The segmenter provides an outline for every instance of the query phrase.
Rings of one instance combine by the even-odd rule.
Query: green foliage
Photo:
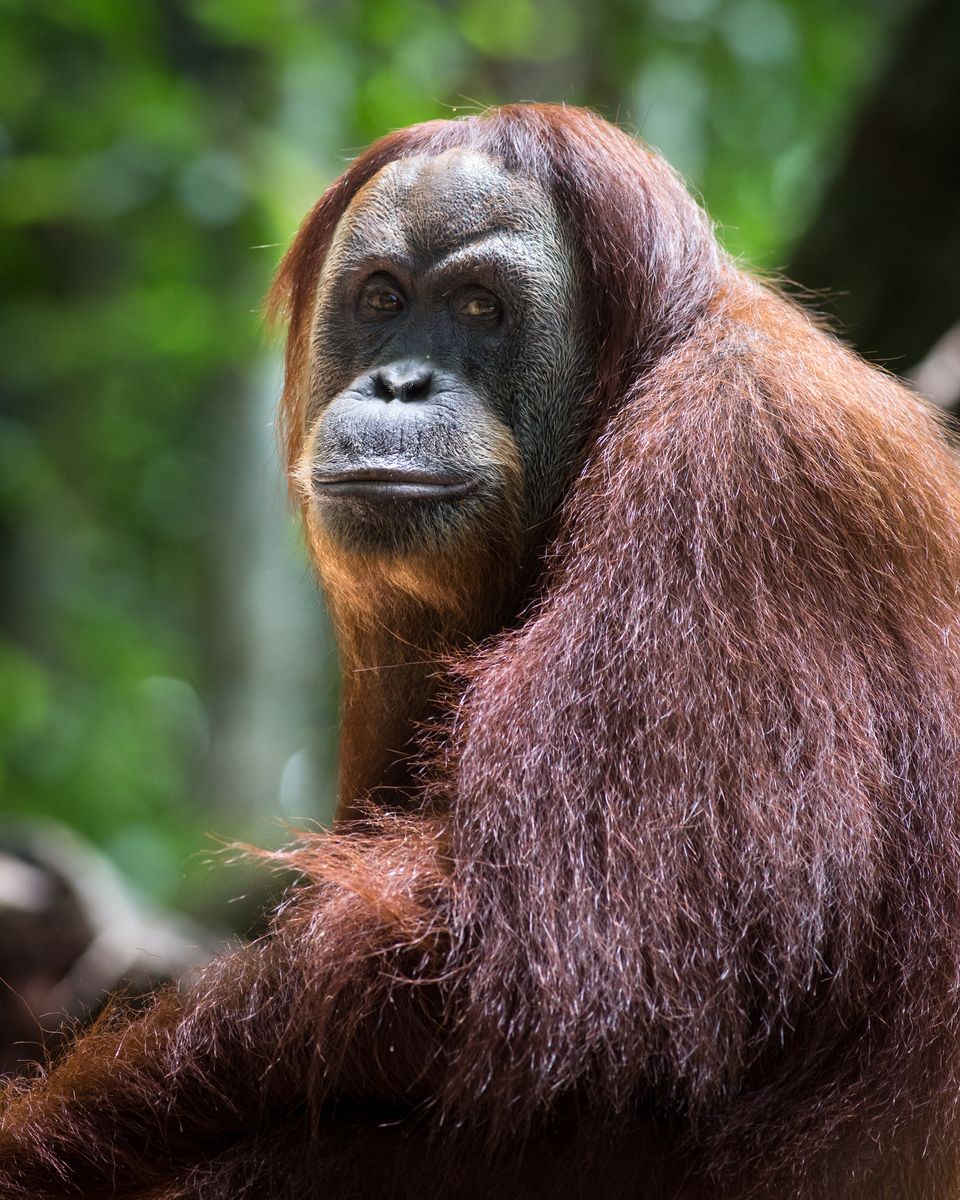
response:
[[[217,739],[244,627],[223,650],[223,611],[240,610],[228,580],[251,569],[233,537],[245,407],[266,353],[257,310],[283,243],[349,152],[391,128],[488,102],[533,98],[592,104],[640,129],[685,171],[719,220],[730,248],[772,266],[808,215],[894,13],[895,0],[608,0],[591,7],[564,0],[330,0],[320,5],[301,0],[8,0],[0,6],[0,256],[5,284],[0,301],[4,402],[0,433],[0,532],[7,569],[0,595],[0,792],[4,808],[58,815],[104,844],[157,897],[182,896],[181,867],[211,826],[230,836],[246,835],[257,823],[247,810],[211,809],[219,766],[232,752]],[[330,738],[329,667],[316,666],[317,720]],[[280,780],[261,801],[270,819],[279,809]]]

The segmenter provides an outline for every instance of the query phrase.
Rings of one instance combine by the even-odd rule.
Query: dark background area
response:
[[[0,817],[58,820],[91,841],[154,902],[182,908],[219,927],[247,928],[266,885],[240,868],[209,867],[219,839],[279,844],[290,826],[328,818],[333,802],[337,676],[327,629],[280,479],[272,424],[279,383],[279,350],[265,337],[258,308],[278,259],[308,207],[357,149],[396,126],[510,100],[538,99],[590,105],[651,141],[681,170],[716,220],[723,243],[742,263],[794,281],[869,357],[905,374],[960,320],[960,6],[950,0],[545,0],[366,0],[312,4],[299,0],[36,0],[0,3],[0,336],[3,348],[0,414]]]

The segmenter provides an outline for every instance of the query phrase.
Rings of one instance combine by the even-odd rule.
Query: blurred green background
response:
[[[702,196],[731,252],[768,272],[788,269],[853,141],[859,115],[922,6],[902,0],[358,0],[54,0],[0,0],[0,167],[2,395],[0,414],[0,810],[53,815],[93,839],[152,897],[222,921],[237,878],[207,863],[215,836],[275,845],[286,836],[283,824],[326,819],[332,807],[337,685],[329,635],[280,481],[271,420],[279,386],[279,350],[266,339],[258,310],[272,272],[304,212],[357,149],[396,126],[508,100],[539,99],[591,104],[661,148]],[[946,311],[929,341],[960,314]]]

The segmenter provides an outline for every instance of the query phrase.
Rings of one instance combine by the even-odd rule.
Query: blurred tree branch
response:
[[[918,390],[931,401],[945,409],[956,411],[960,403],[960,321],[947,331],[934,345],[928,354],[909,374],[909,378]]]
[[[955,0],[922,0],[911,12],[855,123],[846,153],[810,228],[793,253],[787,274],[803,287],[826,294],[844,332],[860,352],[906,375],[960,317],[960,91],[956,53],[960,42],[960,7]],[[925,388],[932,377],[926,368],[913,376]]]

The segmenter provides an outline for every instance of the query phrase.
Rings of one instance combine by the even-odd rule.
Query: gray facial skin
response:
[[[506,171],[498,162],[474,152],[460,150],[390,163],[357,195],[337,228],[320,282],[315,322],[314,371],[308,452],[315,515],[334,543],[364,553],[424,551],[476,536],[478,528],[494,529],[511,515],[527,531],[535,530],[554,509],[568,472],[590,362],[580,337],[576,264],[552,202],[536,181]]]

